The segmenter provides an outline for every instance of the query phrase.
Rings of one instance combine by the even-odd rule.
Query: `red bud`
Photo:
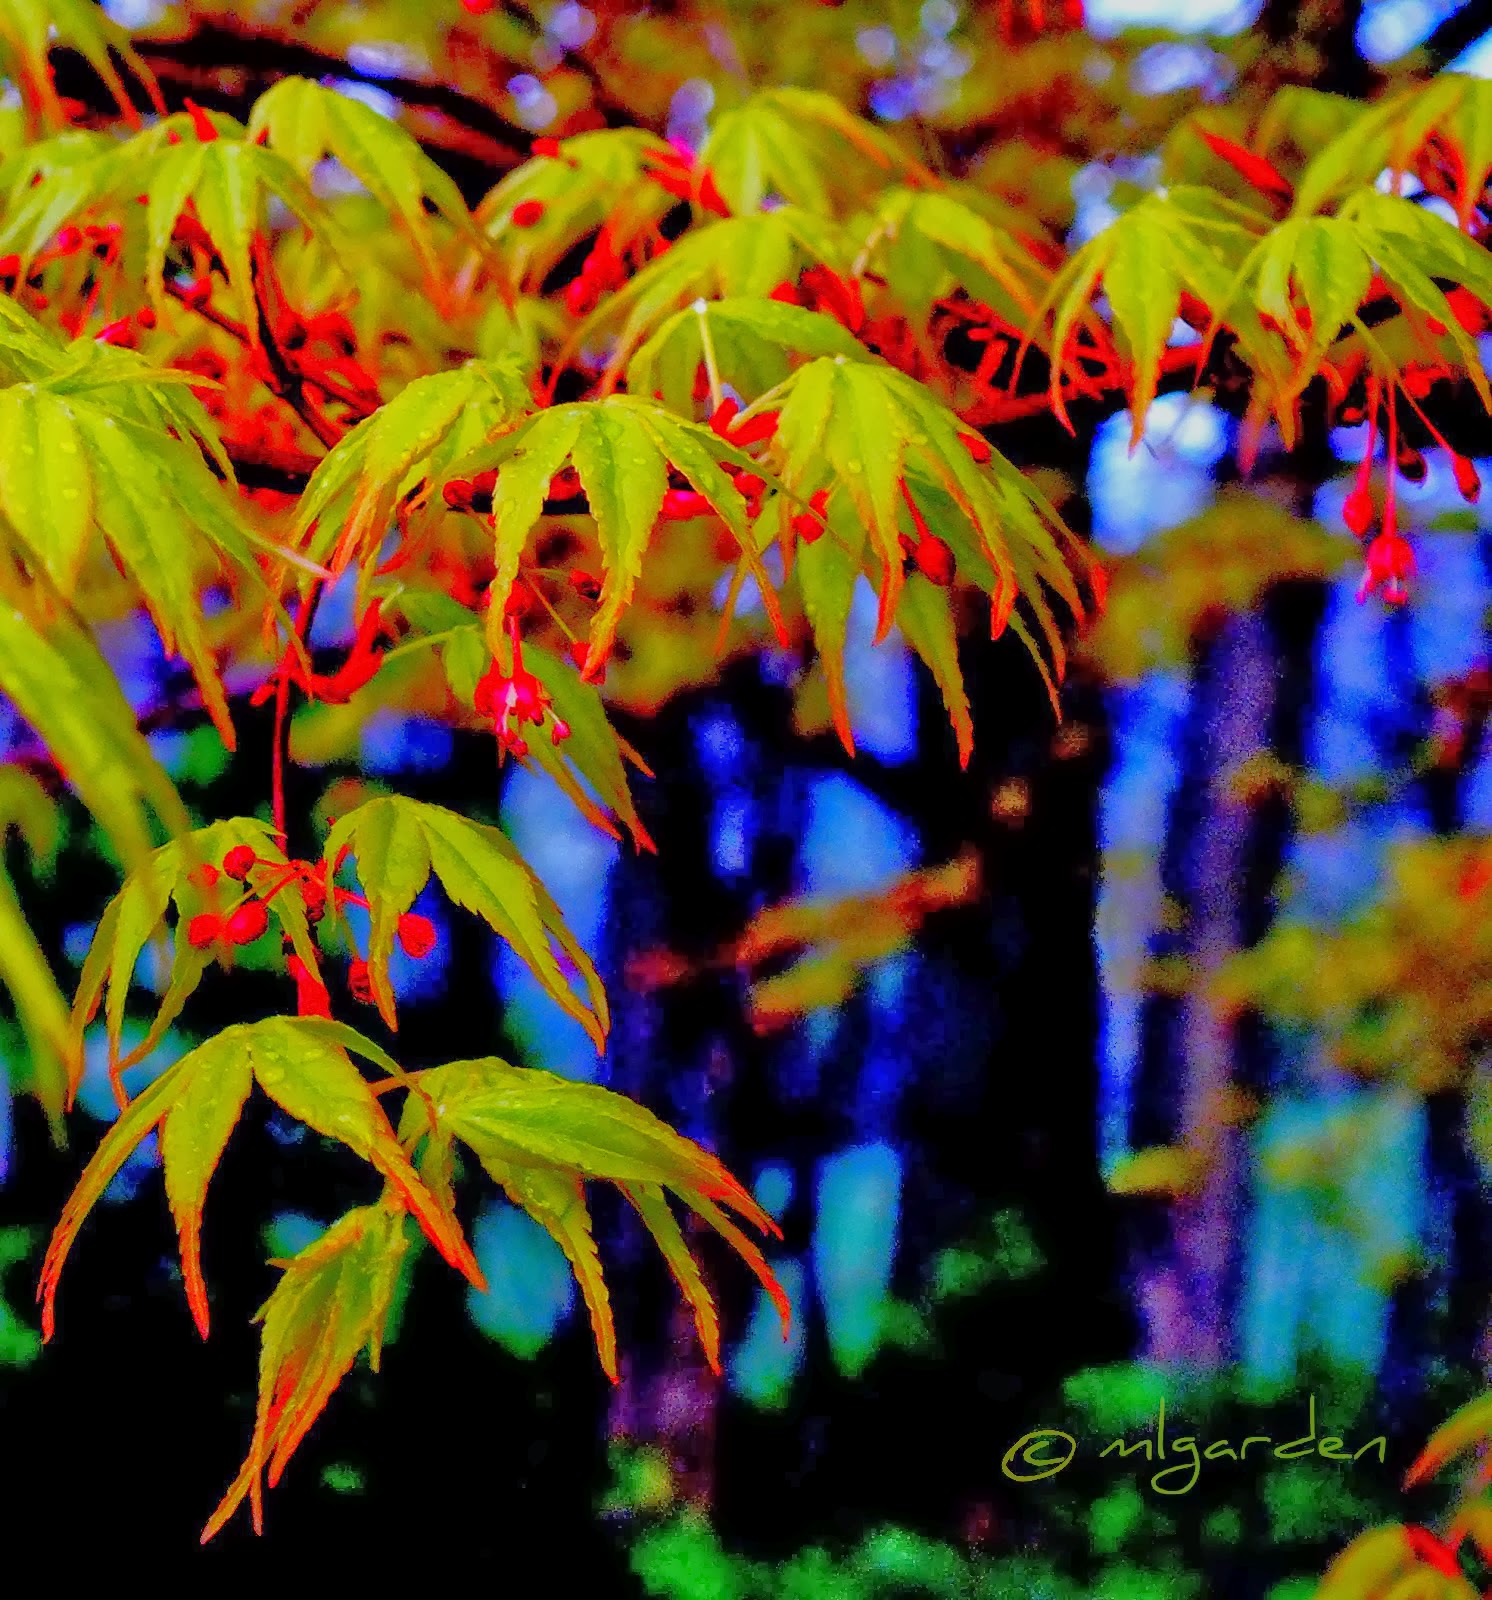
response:
[[[268,926],[268,915],[263,903],[257,900],[250,900],[239,906],[228,918],[224,928],[225,935],[231,944],[244,945],[252,942],[262,936]]]
[[[933,583],[941,587],[947,587],[952,583],[956,569],[955,557],[949,545],[937,536],[929,533],[922,536],[914,552],[913,559],[917,569]]]
[[[988,442],[979,435],[960,433],[959,438],[961,443],[975,462],[979,464],[986,464],[992,459],[992,450]]]
[[[399,918],[397,934],[400,945],[404,952],[413,959],[419,960],[429,955],[435,945],[437,938],[435,926],[428,918],[416,913],[407,913]]]
[[[223,860],[223,870],[229,877],[240,881],[244,880],[257,859],[251,846],[245,844],[234,847],[228,851]]]
[[[1365,486],[1360,485],[1348,494],[1343,504],[1343,517],[1349,529],[1359,538],[1364,537],[1375,521],[1375,509],[1372,496]]]

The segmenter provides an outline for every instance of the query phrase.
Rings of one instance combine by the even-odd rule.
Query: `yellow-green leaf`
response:
[[[370,906],[369,972],[380,1010],[391,1027],[396,1025],[388,965],[399,918],[408,910],[433,871],[452,903],[479,914],[510,945],[556,1002],[586,1028],[600,1052],[610,1022],[604,990],[591,962],[566,925],[558,908],[502,830],[469,820],[445,808],[395,795],[373,799],[342,817],[328,834],[324,855],[332,864],[345,846],[356,856],[359,878]],[[558,962],[556,945],[580,974],[589,1004],[573,993]]]
[[[289,1262],[283,1263],[284,1275],[255,1319],[263,1323],[258,1402],[252,1439],[246,1463],[202,1532],[203,1544],[213,1537],[247,1496],[250,1500],[255,1529],[262,1532],[262,1480],[267,1468],[270,1488],[275,1486],[289,1458],[359,1354],[367,1347],[374,1368],[409,1239],[403,1209],[382,1203],[349,1211]]]

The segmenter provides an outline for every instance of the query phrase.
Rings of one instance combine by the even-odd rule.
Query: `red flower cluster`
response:
[[[821,265],[815,265],[802,272],[796,286],[789,283],[778,284],[769,297],[780,302],[802,306],[831,316],[852,333],[859,333],[865,328],[866,314],[858,280],[853,277],[844,277]]]
[[[826,513],[827,503],[830,492],[828,488],[821,488],[812,495],[809,502],[810,510],[793,516],[790,522],[794,533],[806,543],[815,543],[827,530]]]
[[[476,685],[473,703],[478,712],[493,719],[499,748],[521,758],[528,754],[529,746],[522,732],[524,724],[541,727],[547,717],[552,717],[551,740],[555,746],[571,735],[569,725],[552,712],[550,696],[540,681],[523,667],[520,630],[517,616],[508,619],[513,662],[511,674],[505,674],[496,659]]]
[[[220,943],[238,947],[254,942],[268,930],[268,903],[293,884],[300,892],[308,921],[314,924],[324,916],[329,884],[326,863],[295,859],[284,862],[261,859],[249,844],[232,847],[217,866],[206,862],[190,873],[189,880],[196,888],[209,889],[224,876],[244,885],[245,897],[226,914],[203,912],[189,918],[185,935],[191,947],[205,951]],[[293,951],[287,955],[287,971],[297,984],[297,1015],[330,1017],[329,991]],[[399,918],[396,938],[409,958],[419,960],[429,955],[437,941],[436,927],[427,917],[410,911]],[[355,959],[349,964],[348,983],[355,998],[365,1001],[373,999],[366,961]],[[338,906],[369,907],[366,897],[330,884]],[[254,888],[249,877],[257,872],[277,875]]]
[[[1367,546],[1365,571],[1357,593],[1360,602],[1381,589],[1386,603],[1401,604],[1408,598],[1407,582],[1416,569],[1413,549],[1399,532],[1395,490],[1396,476],[1416,483],[1424,480],[1427,469],[1423,453],[1399,439],[1396,411],[1391,391],[1387,408],[1386,490],[1380,531]],[[1369,433],[1354,485],[1343,502],[1343,519],[1350,531],[1360,539],[1367,539],[1378,517],[1370,486],[1378,424],[1379,388],[1377,378],[1370,378],[1366,406],[1344,405],[1338,408],[1338,422],[1347,426],[1366,420]],[[1450,454],[1455,484],[1464,501],[1474,504],[1480,498],[1481,482],[1473,462],[1454,451],[1422,411],[1419,415],[1435,441]]]
[[[452,478],[442,486],[442,495],[446,505],[453,510],[471,509],[476,495],[490,495],[495,491],[498,475],[496,469],[478,473],[471,479]]]
[[[944,540],[931,533],[905,479],[899,484],[918,534],[915,543],[905,535],[901,535],[901,545],[919,572],[941,588],[950,586],[955,575],[956,565],[952,550]]]
[[[1391,604],[1402,604],[1407,598],[1407,580],[1414,574],[1415,562],[1412,546],[1385,520],[1385,527],[1367,547],[1365,571],[1357,592],[1358,601],[1364,601],[1371,594],[1382,588],[1384,601]]]
[[[285,679],[300,688],[309,699],[328,704],[344,704],[376,675],[382,663],[383,652],[376,647],[385,627],[381,614],[381,601],[375,597],[360,623],[353,643],[343,664],[335,673],[324,675],[307,670],[294,646],[288,647],[278,666],[251,697],[251,705],[261,705],[275,693],[281,680]]]
[[[582,262],[580,274],[567,286],[565,298],[567,308],[572,315],[581,316],[591,311],[604,293],[620,287],[626,280],[625,266],[613,243],[609,228],[603,225],[590,251]]]
[[[699,165],[688,147],[671,140],[668,154],[651,154],[645,159],[644,170],[647,177],[674,196],[694,202],[716,215],[729,216],[730,210],[720,193],[710,170]]]

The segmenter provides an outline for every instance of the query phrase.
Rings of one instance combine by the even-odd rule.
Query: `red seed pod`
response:
[[[556,158],[560,153],[560,142],[556,139],[547,135],[534,139],[531,149],[532,157],[549,158]]]
[[[313,923],[319,921],[324,916],[326,899],[326,890],[324,882],[318,877],[307,877],[302,884],[302,892],[308,919]]]
[[[682,520],[709,514],[711,507],[705,496],[694,491],[669,489],[665,494],[660,514],[666,520]]]
[[[543,218],[545,207],[541,201],[533,199],[520,202],[513,210],[512,219],[514,226],[524,230],[534,226]]]
[[[294,980],[297,988],[297,1015],[331,1018],[330,998],[328,991],[311,973],[299,956],[291,955],[287,961],[287,969]]]
[[[224,926],[224,933],[230,943],[236,945],[245,945],[261,937],[268,927],[268,915],[264,904],[257,900],[250,900],[237,907],[229,916]]]
[[[990,444],[980,436],[974,434],[960,433],[959,438],[961,443],[975,462],[979,464],[986,464],[992,459],[992,450]]]
[[[498,479],[498,473],[496,469],[488,469],[474,475],[471,481],[471,485],[474,495],[491,495],[495,491]]]
[[[189,98],[184,100],[184,105],[191,118],[196,136],[200,142],[211,142],[216,140],[218,136],[216,128],[204,110],[195,102]]]
[[[1399,451],[1396,461],[1396,466],[1399,473],[1405,480],[1414,483],[1423,482],[1427,474],[1427,467],[1423,455],[1411,446],[1405,446]]]
[[[954,555],[947,543],[935,535],[928,533],[921,537],[912,558],[918,570],[933,583],[941,587],[949,587],[955,575],[956,567]]]
[[[350,964],[348,970],[348,981],[349,989],[354,998],[363,1003],[373,1003],[374,997],[368,964],[365,960],[355,959]]]
[[[745,446],[771,438],[777,428],[780,416],[779,411],[771,410],[759,414],[737,425],[730,434],[730,442],[739,446]]]
[[[258,862],[252,846],[243,844],[234,847],[228,851],[223,860],[223,871],[231,878],[241,881],[245,879],[249,871]]]
[[[731,425],[741,408],[739,404],[734,398],[724,397],[709,418],[709,427],[721,438],[729,438]]]
[[[566,653],[577,669],[583,671],[587,662],[589,651],[589,642],[584,639],[578,639],[570,642]],[[607,666],[603,661],[598,672],[590,681],[596,683],[605,683]]]
[[[188,880],[193,886],[204,889],[209,888],[218,881],[219,875],[218,869],[210,863],[203,863],[192,870],[188,875]]]
[[[221,935],[223,928],[222,920],[218,915],[210,913],[202,913],[190,919],[187,930],[188,943],[195,949],[205,949],[212,945]]]
[[[601,581],[589,572],[576,569],[569,574],[569,582],[572,588],[581,598],[591,601],[598,599],[601,592]]]
[[[1343,507],[1343,516],[1347,526],[1358,537],[1362,539],[1373,525],[1375,518],[1375,508],[1371,494],[1365,486],[1359,485],[1346,496]]]
[[[135,319],[139,327],[148,331],[154,329],[157,325],[157,315],[153,308],[146,306],[136,313]]]
[[[565,739],[570,737],[571,731],[570,726],[561,718],[554,716],[551,734],[551,741],[553,745],[557,746]]]
[[[499,0],[460,0],[463,9],[472,16],[483,16],[489,14],[496,6]]]
[[[735,484],[738,491],[747,499],[759,497],[766,488],[766,481],[757,475],[746,471],[736,474]]]
[[[397,936],[401,947],[407,955],[416,960],[424,959],[435,946],[437,939],[436,929],[430,919],[419,914],[410,912],[399,918]]]
[[[10,253],[0,257],[0,278],[13,279],[18,276],[20,269],[20,259],[18,254]]]
[[[1471,505],[1478,502],[1482,482],[1472,460],[1456,454],[1453,458],[1453,469],[1457,488],[1463,499]]]
[[[84,236],[81,230],[74,226],[68,226],[63,228],[58,232],[56,242],[56,249],[59,254],[73,254],[83,246]]]
[[[470,481],[458,478],[447,481],[442,488],[442,493],[445,504],[452,509],[468,509],[472,505],[473,493],[473,486]]]

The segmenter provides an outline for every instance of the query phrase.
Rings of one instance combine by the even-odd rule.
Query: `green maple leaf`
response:
[[[1338,1555],[1314,1592],[1314,1600],[1361,1600],[1367,1596],[1385,1595],[1424,1596],[1428,1600],[1477,1600],[1477,1591],[1465,1578],[1445,1573],[1423,1562],[1404,1525],[1392,1524],[1375,1527],[1360,1534]]]
[[[196,221],[211,241],[242,312],[246,334],[257,346],[261,336],[255,298],[253,256],[256,240],[265,237],[269,201],[278,201],[311,233],[351,280],[348,247],[339,227],[293,166],[279,153],[244,138],[244,128],[230,117],[207,113],[217,137],[200,141],[189,116],[182,113],[163,118],[123,143],[99,144],[91,158],[84,147],[75,159],[40,172],[41,181],[13,197],[0,238],[0,247],[20,254],[24,273],[33,257],[65,222],[95,220],[93,212],[115,211],[121,228],[117,275],[125,284],[143,285],[146,298],[159,311],[164,307],[166,268],[174,233],[182,218]],[[145,195],[144,213],[136,200]]]
[[[400,1270],[410,1241],[403,1208],[390,1196],[382,1203],[349,1211],[291,1260],[278,1263],[284,1274],[254,1320],[264,1323],[259,1373],[259,1392],[253,1436],[245,1464],[204,1529],[200,1542],[206,1543],[222,1528],[245,1498],[249,1498],[256,1532],[263,1532],[262,1481],[267,1469],[269,1487],[275,1487],[288,1461],[361,1351],[368,1348],[373,1371],[378,1369],[382,1341],[400,1279]]]
[[[53,755],[65,777],[97,819],[123,860],[137,862],[151,850],[154,820],[173,834],[191,827],[179,795],[142,734],[115,675],[79,617],[59,595],[45,596],[45,572],[36,581],[20,584],[9,574],[0,574],[0,588],[9,604],[0,605],[0,689]]]
[[[1443,279],[1469,290],[1486,306],[1492,306],[1492,267],[1485,250],[1440,217],[1399,197],[1365,188],[1342,206],[1338,218],[1352,226],[1360,243],[1407,312],[1411,308],[1439,321],[1485,408],[1492,409],[1492,393],[1475,339],[1464,328],[1435,279]]]
[[[673,313],[693,301],[767,296],[780,283],[794,281],[805,266],[821,263],[841,266],[845,250],[837,229],[813,213],[786,207],[771,212],[716,220],[694,229],[637,272],[621,289],[603,299],[571,336],[571,346],[580,348],[614,326],[617,337],[602,375],[603,387],[610,387],[635,350]]]
[[[232,467],[208,416],[187,386],[190,374],[152,367],[133,353],[82,339],[63,346],[8,299],[0,304],[0,365],[10,364],[13,381],[0,390],[0,536],[19,549],[28,566],[40,566],[64,600],[75,598],[91,557],[97,565],[102,541],[136,585],[167,652],[180,652],[192,671],[217,730],[231,751],[234,731],[203,616],[200,591],[226,572],[263,586],[249,546],[269,543],[253,533],[207,468],[204,452],[231,485]]]
[[[828,529],[823,538],[799,547],[794,569],[826,671],[836,726],[847,748],[853,749],[843,677],[844,637],[854,587],[862,571],[871,576],[880,600],[876,639],[884,639],[895,619],[904,584],[902,536],[913,532],[907,493],[916,501],[931,531],[951,545],[961,574],[992,596],[992,633],[1008,624],[1032,652],[1056,706],[1056,682],[1065,670],[1066,648],[1046,594],[1056,594],[1080,621],[1086,611],[1069,562],[1090,573],[1092,558],[1035,488],[997,451],[983,467],[971,459],[958,418],[918,383],[886,364],[832,359],[810,361],[777,390],[759,398],[746,412],[779,407],[779,422],[766,456],[790,493],[779,498],[778,515],[783,520],[821,490],[828,494]],[[935,601],[925,595],[916,600],[908,638],[934,669],[967,755],[961,681]],[[1049,669],[1025,618],[1013,608],[1019,595],[1039,630],[1053,664]]]
[[[532,642],[524,642],[523,663],[549,694],[554,714],[569,726],[570,736],[557,744],[547,739],[533,740],[523,760],[547,771],[587,819],[619,841],[623,825],[637,848],[656,853],[656,847],[638,815],[626,773],[629,762],[646,776],[653,776],[637,752],[616,733],[606,716],[600,690],[580,678],[572,665]],[[430,620],[430,634],[401,646],[400,650],[437,647],[448,684],[459,702],[471,705],[478,682],[493,662],[481,627],[468,619],[471,614],[446,597],[402,596],[405,614]]]
[[[754,472],[760,464],[703,426],[683,419],[652,400],[616,394],[597,400],[555,406],[525,421],[500,441],[498,480],[492,503],[497,562],[488,605],[489,630],[499,625],[532,530],[540,518],[552,478],[568,463],[574,466],[595,521],[603,562],[602,590],[590,632],[585,677],[595,677],[610,651],[620,615],[630,601],[668,486],[668,468],[676,469],[724,521],[741,551],[740,568],[756,577],[771,619],[782,637],[780,611],[760,559],[757,536],[748,519],[745,499],[720,464],[725,459]],[[503,648],[503,638],[488,636],[495,649]]]
[[[206,636],[199,592],[221,574],[224,556],[239,574],[253,570],[248,545],[236,516],[192,447],[118,413],[107,390],[84,393],[35,384],[16,384],[0,391],[0,507],[7,529],[47,570],[64,596],[73,596],[96,534],[106,541],[136,584],[167,651],[185,657],[225,746],[234,749],[234,730],[216,664]]]
[[[537,293],[545,278],[577,244],[604,225],[615,242],[623,246],[655,226],[678,201],[647,176],[647,161],[672,155],[671,147],[657,136],[635,128],[589,131],[561,141],[556,155],[535,157],[508,174],[479,204],[475,216],[506,262],[508,291]],[[543,210],[536,223],[523,228],[513,222],[513,211],[525,204],[538,204]]]
[[[682,310],[669,317],[631,358],[626,370],[628,392],[636,394],[658,393],[667,407],[686,416],[692,408],[694,379],[701,364],[713,361],[718,378],[744,394],[761,394],[784,380],[791,372],[795,359],[843,354],[847,359],[866,359],[866,348],[833,318],[762,296],[722,299]]]
[[[1254,417],[1273,407],[1287,442],[1296,436],[1295,407],[1300,395],[1337,343],[1362,342],[1385,377],[1398,367],[1388,352],[1398,343],[1395,326],[1370,328],[1358,316],[1376,272],[1401,306],[1421,358],[1429,350],[1437,359],[1462,367],[1487,406],[1492,399],[1475,340],[1465,331],[1436,279],[1448,279],[1492,305],[1492,274],[1483,251],[1442,219],[1400,198],[1364,188],[1349,198],[1335,216],[1293,215],[1270,230],[1242,262],[1227,300],[1219,306],[1214,320],[1242,328],[1250,312],[1276,323],[1288,352],[1288,367],[1271,362],[1267,376],[1261,372],[1249,410]],[[1444,331],[1434,336],[1425,319],[1438,320]],[[1263,333],[1249,339],[1257,351]]]
[[[155,77],[134,49],[127,31],[90,0],[0,0],[0,68],[17,85],[33,120],[65,128],[71,120],[57,93],[49,53],[58,47],[71,48],[83,57],[106,85],[124,121],[137,126],[139,118],[115,62],[121,59],[146,89],[156,110],[165,114]]]
[[[1161,194],[1150,194],[1071,255],[1053,280],[1042,309],[1056,308],[1049,344],[1053,353],[1051,392],[1054,411],[1070,427],[1063,381],[1074,395],[1094,387],[1075,362],[1068,343],[1082,327],[1093,337],[1090,300],[1100,281],[1111,305],[1114,328],[1129,357],[1133,448],[1142,438],[1146,413],[1156,391],[1160,364],[1173,329],[1184,289],[1216,313],[1231,301],[1242,261],[1269,224],[1266,216],[1232,204],[1205,189],[1179,185]],[[1239,333],[1241,353],[1259,369],[1278,375],[1280,363],[1257,333],[1247,327]],[[1090,347],[1090,353],[1102,356],[1101,338]]]
[[[486,250],[486,239],[475,224],[454,181],[421,150],[417,142],[396,123],[359,101],[301,77],[286,77],[273,85],[256,100],[246,129],[251,140],[266,134],[269,147],[283,156],[302,179],[309,180],[314,168],[328,156],[334,157],[410,235],[432,281],[439,282],[441,263],[424,201],[478,248]]]
[[[228,913],[240,889],[228,879],[203,888],[192,880],[198,868],[221,861],[234,846],[248,845],[261,864],[251,869],[245,886],[257,894],[290,877],[288,863],[271,825],[253,818],[231,818],[188,833],[157,849],[130,873],[99,919],[83,964],[72,1009],[69,1056],[69,1101],[76,1092],[83,1067],[83,1032],[103,1001],[114,1078],[151,1053],[174,1021],[215,958],[212,949],[194,948],[184,933],[190,918],[202,912]],[[168,909],[175,905],[176,928],[170,982],[145,1038],[126,1055],[120,1055],[126,1006],[136,966],[147,944],[160,936]],[[319,982],[319,966],[302,896],[293,881],[266,902],[269,915]]]
[[[0,185],[5,197],[0,213],[0,250],[15,253],[28,265],[66,222],[108,194],[119,143],[105,133],[73,129],[45,140],[8,150],[0,172]]]
[[[670,1128],[645,1108],[609,1090],[489,1058],[451,1063],[414,1076],[423,1097],[409,1097],[400,1124],[400,1137],[412,1146],[424,1141],[421,1169],[436,1190],[449,1183],[452,1139],[458,1139],[475,1153],[490,1176],[556,1238],[574,1268],[588,1306],[602,1368],[617,1382],[615,1334],[585,1198],[585,1182],[602,1181],[616,1185],[634,1206],[664,1255],[694,1313],[698,1332],[712,1369],[719,1371],[718,1323],[710,1297],[664,1195],[668,1190],[724,1237],[752,1269],[772,1297],[787,1331],[790,1310],[784,1293],[759,1250],[724,1213],[728,1207],[777,1238],[781,1231],[717,1159]],[[430,1128],[428,1102],[435,1106],[435,1127]]]
[[[1399,172],[1409,171],[1428,141],[1438,138],[1454,153],[1458,168],[1454,176],[1459,224],[1465,228],[1492,172],[1492,84],[1471,74],[1446,72],[1365,106],[1360,102],[1338,100],[1343,124],[1330,139],[1319,142],[1296,186],[1294,215],[1308,216],[1363,185],[1373,185],[1386,167]]]
[[[381,1014],[391,1028],[398,1025],[387,971],[400,918],[409,910],[433,872],[452,902],[481,916],[512,948],[556,1002],[585,1027],[600,1052],[610,1022],[605,993],[589,957],[574,938],[553,900],[501,829],[469,820],[445,808],[395,795],[370,800],[338,820],[326,838],[325,857],[333,865],[345,848],[355,854],[359,879],[369,904],[370,930],[368,965],[373,992]],[[587,998],[583,1002],[572,990],[559,963],[556,947],[580,974]]]
[[[255,297],[252,255],[255,237],[264,233],[269,198],[278,199],[314,236],[346,258],[337,228],[295,168],[282,155],[241,137],[241,130],[229,122],[230,132],[205,143],[184,133],[179,144],[167,144],[161,134],[170,128],[164,123],[135,139],[120,155],[127,185],[147,195],[146,219],[148,239],[145,273],[146,290],[158,308],[165,302],[164,271],[174,229],[190,204],[221,257],[230,286],[237,295],[251,339],[257,344],[260,336]]]
[[[798,87],[780,87],[758,92],[742,105],[719,113],[698,158],[710,170],[722,196],[735,214],[755,213],[764,199],[773,194],[809,212],[825,216],[856,202],[875,178],[911,178],[931,186],[938,180],[884,129],[850,112],[838,98],[822,92]]]
[[[55,1140],[61,1143],[62,1115],[67,1101],[68,1007],[46,955],[27,920],[8,873],[0,867],[0,981],[9,993],[26,1045],[30,1085],[46,1113]],[[61,821],[58,809],[36,778],[16,767],[0,768],[0,819],[6,832],[14,831],[23,840],[37,868],[49,870],[58,845]]]
[[[468,362],[455,370],[416,378],[371,416],[349,431],[317,466],[301,500],[291,538],[309,556],[340,572],[355,558],[378,558],[397,507],[404,506],[415,531],[429,515],[445,513],[438,485],[465,458],[533,406],[518,364],[510,359]]]
[[[44,1339],[50,1339],[55,1323],[55,1298],[61,1271],[84,1220],[134,1149],[158,1125],[166,1191],[179,1234],[187,1296],[198,1329],[206,1338],[209,1319],[207,1293],[200,1263],[200,1230],[207,1187],[254,1083],[285,1112],[320,1135],[340,1141],[375,1168],[414,1216],[440,1253],[479,1289],[487,1287],[456,1219],[412,1168],[372,1088],[352,1060],[351,1050],[408,1081],[385,1053],[351,1029],[324,1019],[273,1017],[229,1027],[184,1055],[128,1104],[103,1138],[65,1205],[45,1255],[39,1289]]]
[[[856,259],[860,272],[878,272],[899,304],[924,318],[934,302],[958,286],[1016,328],[1024,327],[1033,315],[1052,276],[1009,229],[997,225],[977,208],[989,202],[976,191],[945,191],[898,187],[883,192],[863,219],[852,220],[846,231],[865,240]]]

